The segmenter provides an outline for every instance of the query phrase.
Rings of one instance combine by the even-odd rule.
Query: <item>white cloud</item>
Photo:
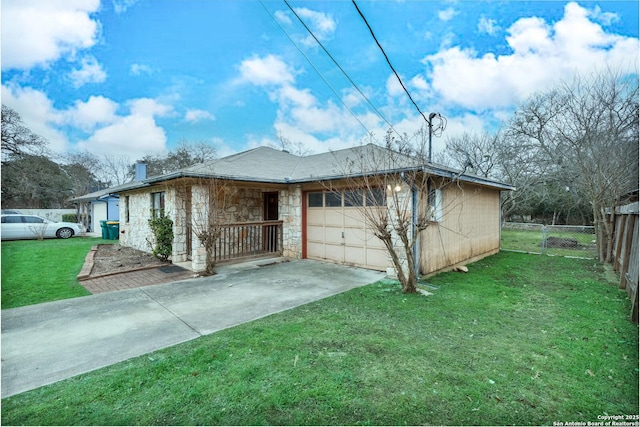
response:
[[[162,117],[170,115],[173,111],[173,108],[154,99],[148,98],[139,98],[137,99],[129,100],[127,103],[131,111],[131,115],[149,117],[158,116]]]
[[[133,63],[130,68],[130,73],[135,76],[139,76],[145,74],[151,74],[153,70],[152,70],[150,66],[143,64]]]
[[[321,12],[317,12],[306,8],[296,8],[296,12],[319,40],[322,41],[329,39],[335,32],[337,26],[335,21],[332,16]],[[303,43],[308,46],[315,46],[316,42],[310,34],[309,36],[303,39]]]
[[[603,24],[603,25],[608,26],[614,23],[619,21],[620,18],[618,14],[610,12],[603,12],[599,5],[594,8],[591,14],[595,20]]]
[[[289,25],[293,23],[287,12],[278,10],[274,14],[275,17],[278,22]]]
[[[102,96],[91,96],[86,102],[76,101],[74,107],[66,111],[67,122],[80,129],[86,132],[90,132],[98,126],[111,123],[117,120],[116,113],[119,107],[117,103],[109,99]]]
[[[185,121],[193,123],[206,120],[215,120],[214,115],[204,110],[193,109],[187,111],[185,115]]]
[[[485,33],[492,36],[496,35],[500,28],[497,24],[497,20],[490,19],[482,16],[479,21],[477,26],[479,33]]]
[[[100,5],[100,0],[49,0],[45,1],[29,0],[3,1],[2,6],[2,23],[1,27],[2,45],[2,69],[28,69],[38,66],[45,65],[66,55],[73,55],[77,51],[90,48],[95,44],[99,27],[98,22],[91,18],[91,14],[97,11]]]
[[[166,135],[163,129],[157,125],[152,116],[131,114],[117,119],[114,123],[99,129],[87,139],[76,144],[78,149],[88,151],[94,154],[124,155],[132,159],[148,154],[164,152],[166,148]]]
[[[69,143],[64,133],[57,129],[56,124],[64,121],[64,115],[54,109],[52,101],[43,92],[27,87],[24,88],[16,86],[3,84],[1,93],[2,103],[14,109],[21,117],[22,122],[33,132],[46,139],[49,143],[48,148],[55,152],[63,152],[68,149]]]
[[[617,67],[629,67],[624,71],[631,71],[638,60],[638,40],[604,32],[601,26],[589,19],[589,12],[575,3],[568,3],[563,18],[551,26],[539,18],[523,18],[514,23],[507,31],[509,35],[506,39],[514,53],[497,56],[491,53],[480,56],[477,52],[456,47],[448,48],[426,58],[429,68],[428,74],[433,83],[433,88],[443,101],[477,111],[506,107],[523,100],[536,90],[543,90],[562,79],[567,79],[577,72],[590,72],[608,64]]]
[[[45,93],[28,87],[21,87],[10,85],[2,85],[2,102],[18,112],[26,126],[49,141],[49,148],[55,153],[64,153],[75,150],[86,151],[98,155],[106,154],[127,156],[132,160],[146,154],[163,152],[166,148],[166,133],[156,122],[156,116],[163,117],[173,113],[172,107],[151,99],[146,98],[130,100],[124,104],[128,107],[128,115],[117,115],[122,108],[118,103],[101,96],[92,96],[86,102],[77,101],[69,108],[62,110],[56,109],[51,101]],[[75,139],[70,141],[67,135],[74,135]]]
[[[124,12],[130,7],[134,5],[139,0],[112,0],[113,8],[114,6],[114,11],[119,14]]]
[[[79,69],[75,69],[70,72],[70,77],[75,88],[78,88],[88,83],[101,83],[105,81],[107,76],[106,72],[104,70],[94,57],[84,57],[81,62],[81,66]]]
[[[450,7],[446,9],[438,11],[438,18],[442,21],[450,21],[454,16],[458,14],[458,13],[455,9]]]
[[[395,74],[390,74],[386,82],[386,89],[388,94],[393,97],[404,95],[405,93],[402,87]]]
[[[278,57],[274,55],[268,55],[263,58],[255,57],[244,61],[239,65],[240,75],[240,81],[249,83],[260,86],[267,85],[280,85],[293,82],[294,77],[287,64]]]

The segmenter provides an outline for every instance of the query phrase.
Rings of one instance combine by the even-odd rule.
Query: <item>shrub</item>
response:
[[[152,251],[153,255],[163,261],[167,261],[172,252],[172,244],[174,236],[172,227],[173,223],[172,220],[165,216],[157,218],[151,219],[150,218],[149,223],[155,238],[155,245]]]
[[[75,214],[62,214],[62,222],[65,222],[78,223],[78,219],[77,214],[73,213]]]

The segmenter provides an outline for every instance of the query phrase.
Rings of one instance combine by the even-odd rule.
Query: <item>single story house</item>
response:
[[[82,224],[87,231],[92,232],[101,232],[100,221],[119,221],[119,198],[117,192],[117,187],[111,187],[111,188],[100,190],[81,196],[70,199],[70,202],[76,205],[76,211],[78,222]]]
[[[501,224],[500,191],[513,190],[511,186],[489,179],[468,175],[447,167],[421,162],[379,146],[369,144],[362,146],[315,155],[301,156],[267,147],[260,147],[167,174],[133,182],[112,190],[118,192],[120,200],[120,244],[148,252],[152,250],[153,236],[147,221],[157,215],[165,215],[172,219],[174,235],[171,258],[174,263],[190,261],[193,271],[204,270],[206,253],[198,238],[197,222],[205,223],[211,214],[225,222],[214,250],[218,262],[271,253],[291,258],[306,258],[333,262],[389,272],[392,264],[385,248],[355,205],[368,205],[369,196],[360,196],[354,203],[352,183],[367,176],[383,175],[390,181],[387,188],[367,188],[382,207],[390,200],[390,191],[412,197],[412,188],[403,179],[405,172],[419,173],[441,183],[436,197],[428,199],[426,194],[413,194],[421,202],[407,205],[410,210],[428,203],[433,210],[431,225],[423,231],[416,248],[419,256],[415,266],[421,274],[431,274],[496,253],[499,249]],[[364,166],[362,160],[370,158],[383,159],[375,166]],[[402,161],[394,164],[385,161],[393,157]],[[222,195],[219,189],[223,183],[227,197]],[[436,203],[448,209],[437,208]]]
[[[102,189],[80,196],[68,200],[76,206],[76,212],[79,223],[83,224],[86,230],[90,232],[100,232],[101,228],[100,221],[119,221],[120,216],[119,197],[118,191],[122,188],[130,188],[131,182],[126,184]],[[146,178],[146,164],[139,163],[135,165],[135,170],[134,183]]]

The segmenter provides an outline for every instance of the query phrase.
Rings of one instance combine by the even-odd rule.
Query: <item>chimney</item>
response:
[[[144,163],[136,163],[135,166],[135,181],[141,181],[146,179],[147,177],[147,165]]]

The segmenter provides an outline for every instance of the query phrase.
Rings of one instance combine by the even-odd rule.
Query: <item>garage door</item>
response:
[[[387,254],[383,243],[367,228],[362,212],[365,201],[363,193],[358,191],[344,191],[342,192],[313,192],[307,193],[306,201],[307,229],[306,237],[307,257],[311,259],[324,260],[378,270],[385,271],[387,264]],[[383,191],[381,196],[368,197],[368,204],[385,199]],[[377,209],[373,206],[366,208]]]

